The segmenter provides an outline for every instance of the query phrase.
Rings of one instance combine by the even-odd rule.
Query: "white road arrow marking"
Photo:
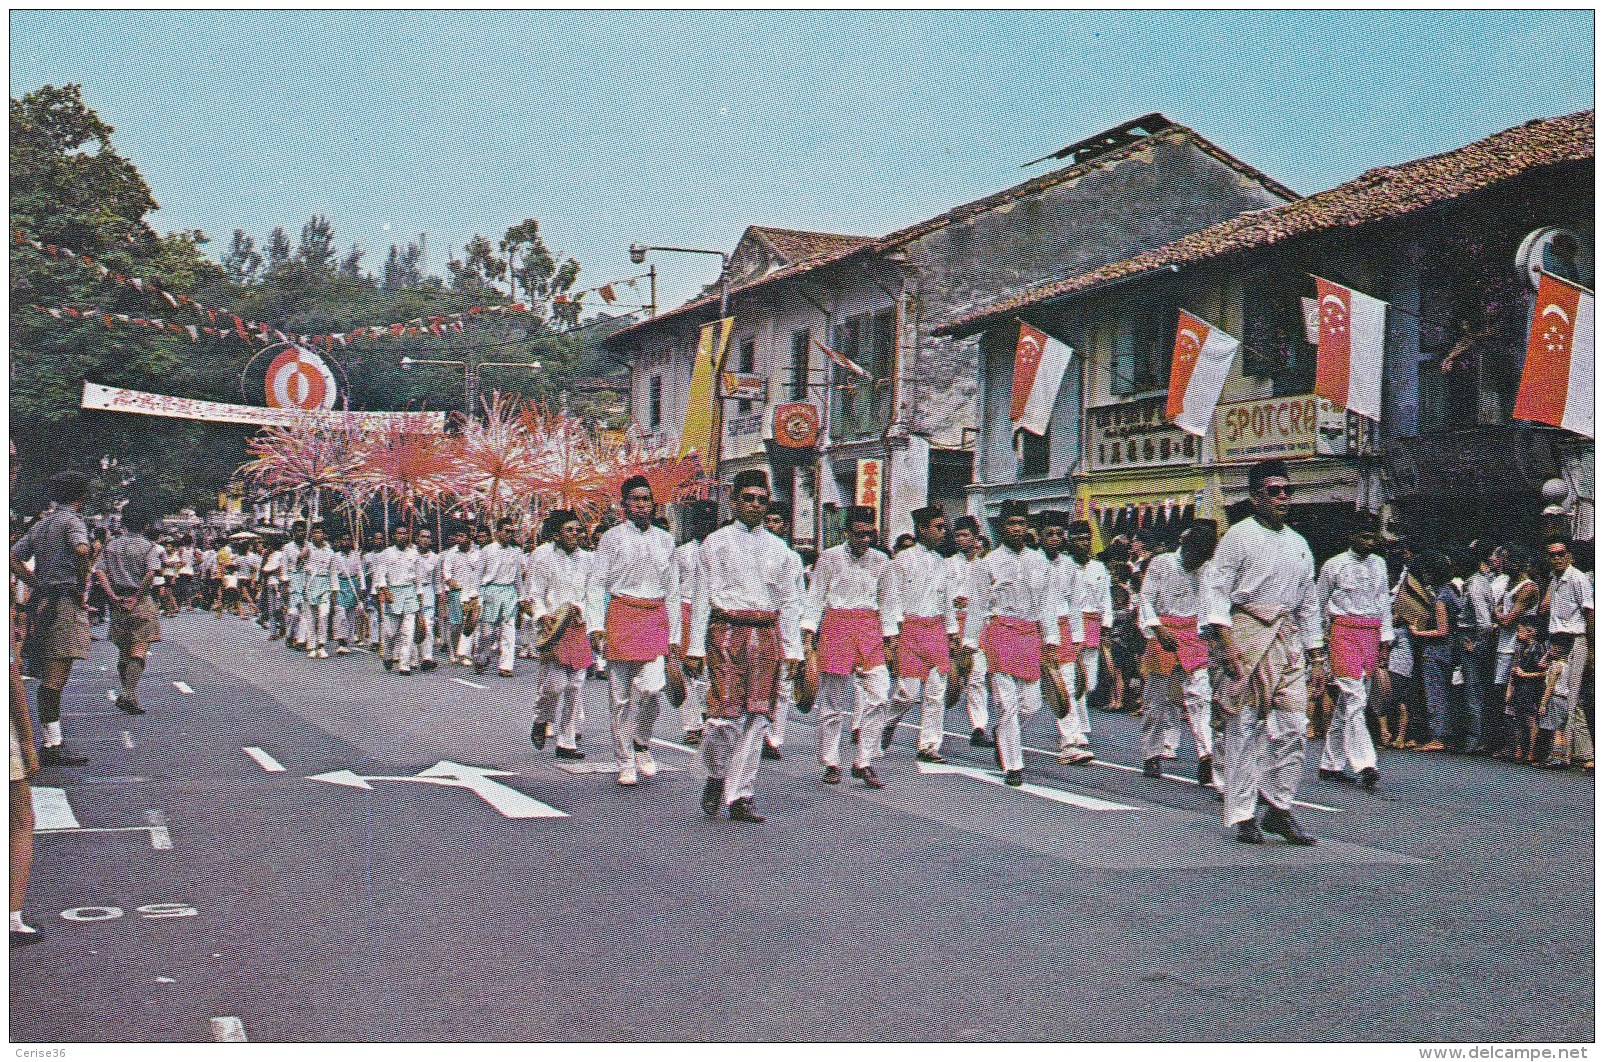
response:
[[[64,790],[56,787],[33,786],[31,792],[37,830],[79,829],[80,825],[68,801]]]
[[[416,782],[470,790],[505,817],[516,819],[568,817],[566,813],[538,801],[518,790],[495,781],[494,777],[515,776],[516,772],[504,771],[458,764],[448,761],[442,761],[414,776],[360,776],[347,769],[311,776],[312,780],[318,780],[347,787],[372,790],[374,781]]]
[[[252,759],[267,772],[282,772],[286,769],[269,754],[257,747],[243,747],[244,753]]]
[[[194,690],[187,684],[181,681],[174,681],[173,684],[178,691],[185,694],[193,694]]]
[[[1013,788],[1052,801],[1092,811],[1137,810],[1135,807],[1032,784],[1025,784]],[[918,761],[917,766],[921,774],[955,774],[992,784],[1006,786],[1005,780],[995,772],[950,764],[931,764]]]

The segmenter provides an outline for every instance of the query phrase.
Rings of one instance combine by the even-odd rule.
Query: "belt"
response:
[[[728,611],[715,608],[712,612],[712,621],[753,628],[766,628],[775,626],[777,622],[777,613],[754,611]]]

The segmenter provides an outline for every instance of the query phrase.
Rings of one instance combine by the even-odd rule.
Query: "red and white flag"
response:
[[[1066,370],[1074,353],[1070,347],[1021,320],[1015,356],[1010,415],[1015,431],[1024,430],[1040,436],[1046,435],[1051,414]]]
[[[617,301],[617,297],[612,284],[602,286],[598,289],[598,293],[604,303],[610,305]]]
[[[1180,429],[1201,438],[1207,434],[1233,360],[1242,342],[1183,310],[1181,310],[1172,362],[1166,417]]]
[[[845,356],[815,339],[813,343],[831,362],[853,375],[864,378],[868,378],[870,373]]]
[[[1315,276],[1320,320],[1314,393],[1341,407],[1379,423],[1381,410],[1381,386],[1385,337],[1386,302]]]
[[[1560,427],[1594,439],[1594,297],[1591,292],[1544,271],[1540,278],[1524,369],[1512,416]]]

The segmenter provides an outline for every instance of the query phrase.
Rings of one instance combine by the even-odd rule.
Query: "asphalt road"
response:
[[[511,680],[450,667],[408,677],[384,673],[368,654],[313,662],[268,641],[251,621],[192,614],[168,622],[141,689],[148,715],[130,718],[110,706],[116,657],[98,640],[63,700],[68,743],[92,755],[90,767],[45,772],[35,779],[44,816],[26,914],[47,936],[11,953],[11,1038],[14,1042],[599,1041],[1590,1041],[1593,1037],[1593,779],[1462,758],[1384,752],[1380,792],[1306,778],[1298,820],[1321,841],[1310,849],[1235,843],[1211,794],[1185,781],[1140,776],[1134,718],[1093,713],[1099,764],[1071,768],[1027,752],[1027,792],[999,786],[989,753],[951,736],[944,751],[971,775],[917,771],[910,728],[880,768],[886,790],[819,784],[812,717],[795,717],[782,763],[764,762],[758,785],[765,826],[707,821],[697,804],[703,778],[672,717],[659,721],[661,775],[627,791],[609,773],[571,773],[527,742],[533,666]],[[609,757],[601,683],[588,686],[584,767]],[[1044,712],[1027,723],[1027,746],[1054,748],[1052,718]],[[1194,770],[1184,749],[1176,779]]]

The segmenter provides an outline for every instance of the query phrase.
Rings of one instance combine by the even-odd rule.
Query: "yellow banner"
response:
[[[682,432],[679,456],[683,458],[695,452],[702,462],[704,473],[710,476],[714,474],[710,461],[717,370],[723,365],[725,352],[733,327],[733,317],[727,317],[703,326],[701,330]]]

